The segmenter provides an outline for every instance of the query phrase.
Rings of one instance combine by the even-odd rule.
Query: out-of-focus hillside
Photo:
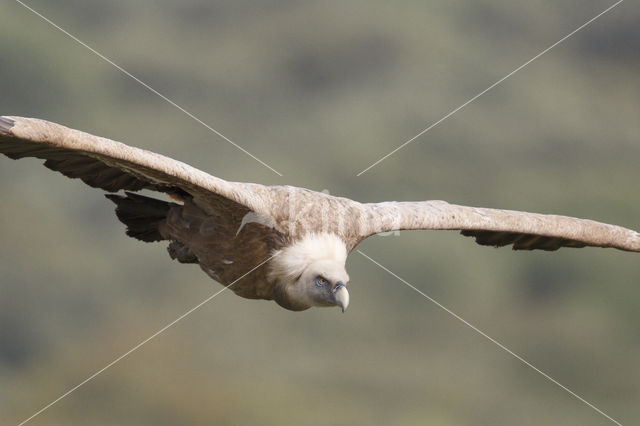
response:
[[[640,229],[640,152],[639,5],[622,3],[365,174],[356,174],[610,6],[613,2],[567,0],[520,3],[495,0],[411,2],[182,1],[29,1],[25,3],[282,173],[281,178],[17,3],[7,1],[0,14],[0,113],[43,118],[177,158],[225,179],[303,186],[364,201],[438,199],[464,204],[573,215]],[[239,424],[381,424],[414,425],[608,424],[606,419],[355,252],[348,260],[352,304],[344,316],[336,309],[289,313],[271,302],[244,300],[226,291],[32,420],[31,424]],[[17,424],[221,288],[195,267],[171,262],[162,244],[145,244],[126,237],[109,201],[96,190],[44,169],[37,160],[12,161],[2,156],[0,168],[0,424]],[[640,417],[640,379],[640,256],[612,250],[588,249],[524,253],[480,247],[453,232],[402,232],[399,236],[373,237],[358,248],[625,425]]]

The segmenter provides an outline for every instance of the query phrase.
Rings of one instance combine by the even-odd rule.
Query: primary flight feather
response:
[[[610,247],[640,253],[640,233],[625,228],[579,218],[454,205],[441,201],[364,203],[292,186],[267,186],[249,183],[228,182],[168,157],[38,119],[1,116],[0,121],[0,152],[11,158],[36,157],[45,160],[44,165],[71,178],[79,178],[89,185],[110,192],[106,196],[116,204],[116,215],[127,227],[127,235],[146,242],[167,240],[169,255],[180,262],[198,264],[205,273],[242,297],[273,300],[286,309],[299,311],[315,306],[338,306],[344,311],[350,302],[347,287],[349,277],[345,269],[346,257],[362,240],[373,234],[396,230],[460,230],[463,235],[474,237],[479,244],[497,246],[512,245],[515,250],[556,250],[562,247]],[[176,202],[168,202],[136,194],[141,188],[168,194]],[[267,260],[264,266],[255,268]]]

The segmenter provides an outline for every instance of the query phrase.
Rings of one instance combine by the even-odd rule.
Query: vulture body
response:
[[[292,310],[303,310],[313,306],[340,306],[344,312],[350,301],[346,287],[349,279],[345,269],[346,256],[364,239],[373,234],[396,230],[460,230],[463,235],[474,237],[479,244],[497,246],[512,245],[515,250],[556,250],[562,247],[610,247],[640,253],[640,233],[622,227],[571,217],[461,206],[438,201],[365,203],[291,186],[266,186],[250,183],[228,182],[167,157],[39,119],[2,116],[0,120],[0,152],[13,159],[36,157],[45,160],[44,165],[71,178],[79,178],[89,185],[110,192],[106,196],[115,203],[117,216],[127,226],[127,235],[146,242],[167,240],[169,255],[180,262],[198,264],[206,274],[244,298],[275,300],[282,307]],[[169,202],[135,194],[143,189],[166,193],[175,201]]]

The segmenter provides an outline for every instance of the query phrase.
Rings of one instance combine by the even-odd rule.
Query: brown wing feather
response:
[[[460,230],[462,235],[474,237],[479,244],[500,247],[512,244],[514,250],[556,250],[562,247],[583,247],[587,246],[610,247],[628,251],[640,252],[640,233],[618,226],[606,224],[590,220],[556,215],[549,215],[507,210],[470,207],[451,204],[441,201],[424,201],[422,202],[393,202],[369,204],[364,205],[364,213],[369,219],[369,227],[365,226],[362,238],[375,233],[404,229],[411,230]]]
[[[4,117],[0,117],[0,152],[13,159],[18,159],[29,157],[45,159],[44,165],[51,170],[58,171],[70,178],[79,178],[89,185],[112,192],[122,189],[131,190],[139,190],[145,188],[155,189],[150,183],[140,180],[118,168],[107,165],[97,158],[89,156],[88,153],[71,149],[66,149],[60,145],[56,145],[43,141],[32,141],[14,133],[15,121]]]
[[[586,243],[570,239],[512,232],[505,232],[478,230],[462,230],[460,233],[465,236],[474,237],[477,243],[481,245],[499,247],[511,245],[514,250],[531,250],[538,249],[548,251],[555,251],[562,247],[569,247],[580,248],[588,245]]]
[[[45,166],[70,178],[79,178],[87,184],[111,192],[122,190],[133,191],[148,189],[169,193],[184,203],[169,203],[129,193],[124,196],[112,194],[107,196],[117,204],[117,216],[128,226],[127,235],[145,241],[171,240],[168,251],[172,257],[184,263],[197,263],[211,277],[225,285],[229,285],[268,258],[271,252],[282,244],[282,235],[276,230],[257,223],[249,223],[241,229],[243,217],[249,212],[271,215],[273,190],[263,185],[228,182],[167,157],[42,120],[17,117],[0,117],[0,152],[14,159],[33,157],[44,159]],[[264,268],[260,268],[233,285],[232,290],[243,297],[272,299],[272,284],[266,281]]]
[[[45,166],[72,178],[79,178],[89,185],[109,191],[149,189],[170,192],[178,190],[187,192],[202,206],[218,203],[224,199],[255,211],[265,211],[269,190],[262,185],[230,182],[217,178],[183,163],[161,155],[42,120],[18,117],[0,117],[0,152],[14,159],[33,157],[45,159]]]

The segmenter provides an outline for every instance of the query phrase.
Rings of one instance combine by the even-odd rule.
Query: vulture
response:
[[[300,311],[313,307],[339,307],[344,312],[349,303],[348,276],[345,267],[346,257],[362,240],[374,234],[397,230],[457,230],[482,245],[499,247],[510,245],[516,250],[556,250],[562,247],[611,247],[627,251],[640,252],[640,233],[618,226],[572,217],[456,205],[441,201],[361,203],[353,200],[292,186],[268,186],[252,183],[229,182],[167,157],[39,119],[3,116],[0,120],[0,152],[13,159],[32,157],[43,159],[45,167],[110,193],[105,195],[116,205],[115,214],[127,227],[126,234],[144,242],[167,241],[169,257],[183,263],[197,264],[210,277],[243,298],[272,300],[286,309]],[[136,194],[143,189],[167,194],[169,201]]]

